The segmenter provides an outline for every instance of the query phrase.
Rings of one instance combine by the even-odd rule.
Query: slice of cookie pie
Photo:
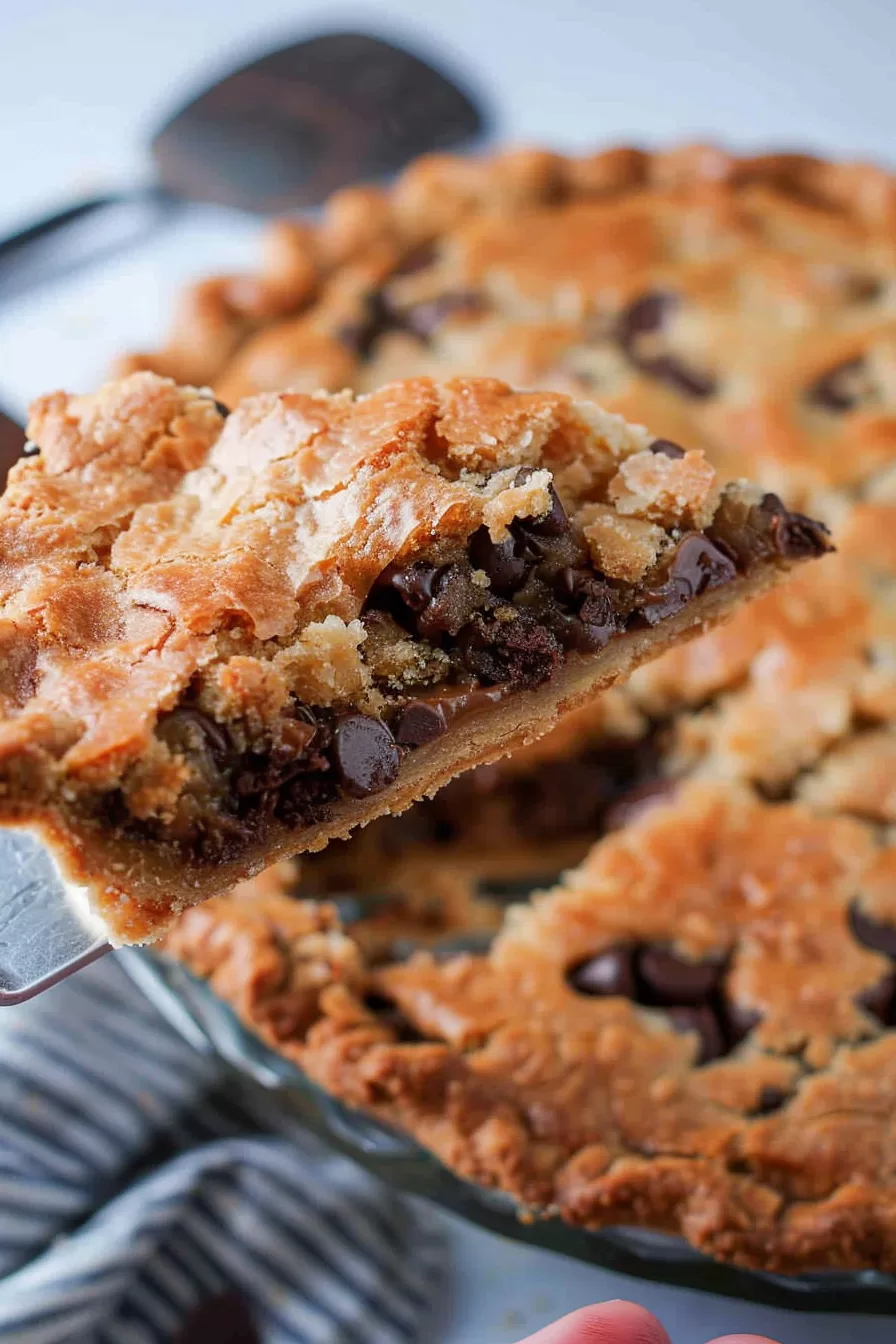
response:
[[[37,829],[59,854],[66,877],[83,886],[116,941],[150,938],[183,906],[217,893],[277,858],[317,848],[380,814],[399,811],[456,775],[536,739],[574,708],[672,644],[712,624],[802,560],[828,550],[825,529],[743,482],[722,487],[705,458],[562,393],[518,392],[493,379],[407,380],[369,395],[281,393],[250,398],[230,414],[205,393],[144,372],[83,398],[51,394],[34,405],[28,429],[33,451],[13,469],[0,509],[3,563],[0,620],[0,818]]]

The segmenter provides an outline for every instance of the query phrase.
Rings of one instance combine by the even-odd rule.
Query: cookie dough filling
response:
[[[0,811],[7,822],[37,824],[61,849],[77,880],[89,886],[114,936],[128,940],[154,933],[182,905],[221,890],[276,857],[319,847],[382,812],[399,811],[459,773],[521,746],[646,658],[708,624],[799,562],[829,549],[824,528],[743,482],[722,488],[703,456],[560,394],[519,393],[493,380],[408,381],[367,396],[286,393],[251,399],[232,414],[205,394],[150,375],[135,375],[88,398],[52,396],[35,405],[28,431],[36,450],[14,470],[0,509],[4,562]]]

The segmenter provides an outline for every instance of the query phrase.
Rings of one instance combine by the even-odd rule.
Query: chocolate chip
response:
[[[214,403],[219,415],[223,418],[227,418],[231,413],[230,409],[222,402],[216,399]]]
[[[544,537],[559,537],[567,530],[569,523],[566,511],[552,483],[547,487],[550,499],[550,508],[546,513],[537,517],[520,518],[515,520],[516,526],[529,536]],[[515,486],[521,486],[533,475],[533,468],[521,468],[515,478]]]
[[[849,925],[854,936],[862,945],[892,958],[896,958],[896,925],[881,922],[864,912],[858,904],[854,902],[849,911]]]
[[[40,446],[36,443],[30,440],[27,440],[22,451],[22,456],[28,458],[39,456],[41,452]]]
[[[457,645],[465,667],[485,684],[509,683],[517,689],[533,689],[551,678],[560,662],[561,648],[554,634],[543,626],[527,611],[505,606],[499,614],[478,614],[459,634]]]
[[[689,397],[696,399],[704,399],[714,395],[718,386],[717,380],[710,374],[687,367],[675,357],[670,355],[662,355],[652,359],[643,360],[640,366],[644,372]]]
[[[617,320],[616,333],[617,340],[627,352],[635,343],[639,336],[660,330],[678,302],[673,294],[662,291],[655,291],[639,297],[622,312]]]
[[[646,374],[673,387],[688,397],[701,399],[713,395],[717,389],[717,380],[707,373],[688,367],[673,354],[656,351],[656,336],[661,332],[678,301],[672,293],[657,291],[642,296],[627,308],[617,319],[615,338],[633,365]],[[644,337],[655,338],[645,342]]]
[[[400,764],[400,755],[389,728],[381,720],[354,712],[342,718],[336,724],[333,746],[335,763],[342,787],[351,797],[362,798],[380,791],[393,782],[397,776]]]
[[[680,542],[667,566],[665,579],[649,591],[639,604],[638,611],[652,627],[680,610],[695,597],[713,588],[732,581],[738,575],[733,561],[705,536],[695,533],[686,537]]]
[[[605,833],[621,829],[642,817],[650,808],[670,799],[674,794],[676,786],[674,781],[663,779],[656,779],[647,781],[631,789],[607,808],[602,817],[602,828]]]
[[[660,946],[647,946],[640,950],[637,959],[637,971],[642,993],[641,1001],[658,1005],[694,1006],[705,1003],[718,987],[724,968],[724,960],[716,959],[693,962],[680,957],[668,948]]]
[[[256,1327],[248,1305],[240,1294],[235,1291],[227,1291],[207,1299],[192,1310],[173,1340],[173,1344],[260,1344],[261,1337]]]
[[[875,984],[866,988],[856,995],[856,1003],[863,1009],[882,1023],[887,1024],[890,1018],[896,986],[896,972],[890,971],[884,974]]]
[[[401,709],[396,717],[394,729],[396,742],[402,746],[419,747],[428,743],[443,735],[446,730],[446,724],[443,716],[437,708],[422,701],[412,701]]]
[[[685,455],[685,451],[677,444],[672,441],[665,439],[656,439],[650,446],[650,452],[656,455],[663,455],[672,459],[682,459]]]
[[[594,651],[605,646],[619,628],[619,619],[613,592],[608,583],[589,570],[568,566],[561,569],[554,580],[554,590],[559,599],[574,612],[581,622],[581,629],[574,628],[570,639],[563,642],[585,651]]]
[[[396,315],[396,323],[423,341],[428,341],[449,317],[461,314],[473,316],[481,312],[485,306],[482,296],[475,292],[459,291],[445,293],[433,299],[417,303]]]
[[[389,566],[377,580],[374,589],[391,589],[400,597],[404,605],[415,614],[423,610],[432,598],[437,583],[445,568],[422,562],[415,562],[405,567]]]
[[[801,514],[789,511],[777,495],[769,492],[744,515],[737,503],[724,495],[707,534],[716,546],[732,558],[739,570],[747,573],[755,563],[775,555],[790,558],[821,555],[831,549],[828,530],[825,526]]]
[[[667,1010],[668,1018],[676,1031],[682,1033],[693,1031],[697,1032],[700,1040],[700,1046],[696,1062],[700,1066],[724,1055],[726,1051],[724,1036],[718,1019],[713,1009],[704,1004],[696,1007],[674,1007]]]
[[[761,1014],[752,1008],[729,1001],[725,1007],[725,1016],[728,1039],[732,1049],[741,1043],[762,1020]]]
[[[512,536],[501,542],[492,541],[487,528],[482,526],[471,537],[468,549],[469,558],[474,567],[485,572],[493,591],[508,598],[523,585],[532,565],[518,539]]]
[[[423,562],[415,562],[407,566],[390,565],[378,578],[368,598],[368,608],[385,608],[406,628],[427,639],[438,643],[443,635],[455,636],[479,608],[489,603],[489,592],[474,584],[470,567],[456,564],[437,566]]]
[[[381,336],[396,326],[395,314],[381,291],[373,291],[365,296],[360,317],[355,321],[342,324],[336,331],[336,338],[351,350],[361,359],[367,359],[371,356],[374,346]]]
[[[490,601],[488,592],[474,583],[471,570],[467,565],[452,564],[442,567],[433,581],[430,599],[417,615],[415,628],[421,636],[436,643],[444,634],[454,639],[478,610]]]
[[[787,1099],[788,1093],[783,1089],[773,1085],[763,1085],[758,1100],[752,1111],[754,1115],[763,1115],[768,1114],[780,1108]]]
[[[589,996],[620,996],[630,999],[634,998],[636,989],[634,973],[632,947],[625,945],[616,945],[574,966],[567,975],[568,984],[578,993]]]
[[[397,1040],[404,1043],[417,1043],[425,1039],[393,1000],[386,996],[375,992],[369,992],[363,998],[364,1006],[385,1026],[392,1030]]]
[[[420,340],[427,341],[448,317],[461,312],[473,314],[482,311],[485,302],[479,293],[468,291],[449,292],[404,308],[400,307],[388,291],[376,290],[365,297],[362,313],[358,320],[342,325],[337,331],[337,338],[363,359],[369,359],[377,342],[390,331],[406,332]]]
[[[584,627],[584,648],[589,651],[604,647],[619,628],[618,619],[613,595],[608,585],[592,577],[584,587],[585,596],[577,613]]]
[[[799,513],[789,511],[776,494],[768,493],[763,496],[759,506],[777,552],[786,557],[819,556],[831,550],[830,533],[825,525]]]
[[[835,366],[824,373],[806,390],[806,397],[810,403],[833,413],[847,412],[858,406],[863,399],[865,392],[863,376],[865,371],[865,359],[861,355]]]

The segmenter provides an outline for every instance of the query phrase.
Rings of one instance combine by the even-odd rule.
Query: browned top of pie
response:
[[[398,374],[476,369],[525,385],[560,388],[593,399],[675,441],[703,447],[722,475],[745,475],[830,524],[844,560],[817,566],[699,646],[684,648],[635,675],[636,713],[663,717],[683,707],[710,707],[676,729],[683,740],[668,760],[785,791],[801,770],[870,725],[884,733],[848,750],[852,799],[896,819],[896,789],[863,782],[861,762],[880,744],[875,780],[896,755],[890,739],[896,704],[891,672],[896,665],[896,507],[892,501],[896,449],[896,179],[884,169],[788,154],[740,158],[703,145],[650,154],[622,148],[577,158],[528,149],[478,159],[433,155],[410,166],[391,188],[356,187],[335,195],[316,226],[279,223],[269,231],[259,275],[206,279],[185,296],[168,348],[130,362],[201,375],[225,398],[260,387],[370,386]],[[826,796],[845,798],[844,771],[832,761],[841,786]]]
[[[484,371],[522,386],[556,387],[594,399],[672,440],[706,446],[727,471],[757,477],[793,505],[815,511],[828,489],[852,490],[892,462],[896,437],[896,181],[881,169],[783,154],[739,159],[707,146],[651,154],[623,148],[576,159],[531,149],[474,159],[435,154],[414,163],[389,188],[357,187],[335,194],[317,225],[285,221],[270,227],[258,275],[210,277],[184,295],[168,347],[154,355],[132,356],[127,366],[155,368],[185,380],[212,383],[225,402],[259,390],[375,387],[396,376]]]
[[[513,1194],[521,1203],[590,1227],[632,1222],[682,1233],[699,1249],[743,1264],[788,1272],[831,1265],[896,1269],[896,1181],[890,1151],[896,1091],[896,883],[896,851],[859,820],[823,817],[801,804],[768,804],[742,788],[691,784],[595,846],[587,860],[557,887],[511,909],[488,955],[437,957],[421,951],[404,964],[365,970],[345,944],[323,945],[317,928],[331,918],[327,907],[284,898],[281,885],[199,907],[186,915],[167,946],[239,1008],[245,1020],[325,1087],[414,1134],[463,1176]]]

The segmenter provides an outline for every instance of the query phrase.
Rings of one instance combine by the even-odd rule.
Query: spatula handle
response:
[[[67,205],[0,240],[0,300],[8,300],[131,245],[166,222],[178,201],[161,187],[150,185],[127,190],[95,195]]]

